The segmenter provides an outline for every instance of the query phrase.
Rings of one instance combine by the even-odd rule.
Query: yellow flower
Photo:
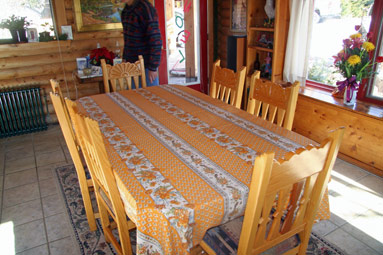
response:
[[[369,42],[364,42],[362,46],[367,52],[369,52],[375,49],[375,47],[373,43]]]
[[[361,38],[362,35],[359,33],[357,33],[350,36],[351,39]]]
[[[359,56],[357,55],[354,55],[350,56],[347,60],[348,63],[352,66],[353,66],[361,62],[361,60]]]

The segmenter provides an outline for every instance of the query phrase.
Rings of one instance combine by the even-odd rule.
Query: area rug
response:
[[[64,200],[71,224],[82,255],[102,255],[117,254],[113,246],[106,242],[103,233],[100,221],[98,218],[97,223],[98,229],[95,231],[90,231],[87,221],[81,194],[75,169],[73,165],[56,168],[56,172],[60,189],[63,195]],[[306,254],[313,255],[347,255],[345,253],[316,233],[312,232]],[[136,234],[133,230],[131,236],[132,248],[135,252],[136,242],[135,244]],[[97,212],[97,208],[95,198],[93,196],[92,201]]]

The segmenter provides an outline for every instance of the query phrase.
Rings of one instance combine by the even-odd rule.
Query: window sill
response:
[[[382,120],[383,116],[383,106],[379,106],[366,102],[362,102],[357,100],[356,104],[352,106],[348,106],[343,104],[343,99],[333,97],[330,92],[328,92],[310,87],[304,87],[300,89],[300,94],[313,99],[331,104],[337,107],[371,117]]]

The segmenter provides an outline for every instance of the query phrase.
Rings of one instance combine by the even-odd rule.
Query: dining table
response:
[[[192,248],[199,244],[207,230],[244,215],[255,158],[265,152],[275,152],[275,160],[281,159],[288,153],[311,144],[316,145],[315,142],[299,134],[276,125],[193,89],[180,85],[161,85],[152,87],[88,96],[77,100],[80,111],[98,122],[104,137],[104,141],[127,216],[136,224],[137,237],[136,254],[189,254]],[[330,218],[328,194],[326,193],[321,203],[317,216],[317,220]]]

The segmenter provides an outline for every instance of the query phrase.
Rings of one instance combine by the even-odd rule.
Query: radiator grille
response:
[[[44,130],[47,129],[46,117],[43,109],[42,99],[40,95],[40,88],[32,87],[14,90],[4,89],[0,91],[0,138]]]

